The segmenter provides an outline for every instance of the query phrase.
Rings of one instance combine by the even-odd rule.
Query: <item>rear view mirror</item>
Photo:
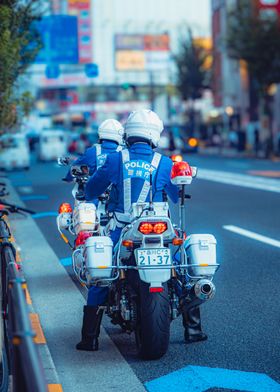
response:
[[[191,166],[192,173],[192,177],[195,178],[196,177],[198,172],[198,168],[193,166]]]
[[[70,160],[70,157],[59,157],[57,160],[58,165],[63,166],[68,166],[70,162],[71,158]]]
[[[89,167],[86,165],[75,165],[71,167],[71,175],[74,177],[79,177],[88,176],[89,174]]]
[[[86,165],[81,165],[80,167],[83,174],[85,175],[89,175],[89,167]]]

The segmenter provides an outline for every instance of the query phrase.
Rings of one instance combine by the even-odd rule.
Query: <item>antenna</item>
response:
[[[152,211],[153,209],[153,193],[152,184],[153,186],[152,179],[152,166],[150,166],[150,189],[149,193],[150,197],[149,204],[149,210]]]
[[[149,211],[153,211],[153,190],[152,188],[153,184],[152,173],[153,171],[151,163],[150,166],[150,188],[149,195],[150,193],[149,207]],[[152,139],[150,139],[150,145],[152,149]]]

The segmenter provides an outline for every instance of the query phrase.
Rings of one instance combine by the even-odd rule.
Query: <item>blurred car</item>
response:
[[[21,134],[13,134],[9,135],[4,135],[0,137],[0,169],[8,170],[19,169],[29,169],[30,165],[30,154],[28,142],[25,136]]]
[[[198,152],[199,146],[199,140],[195,137],[191,136],[193,137],[182,137],[182,152],[185,153],[194,153]]]
[[[173,154],[180,153],[187,153],[194,152],[192,153],[198,152],[199,145],[199,141],[196,137],[188,135],[188,131],[182,127],[178,126],[166,126],[163,131],[161,137],[159,144],[159,149],[166,151]]]
[[[66,132],[62,130],[52,129],[46,129],[41,132],[39,139],[38,154],[39,160],[44,161],[50,161],[55,160],[59,157],[67,154],[68,136]]]

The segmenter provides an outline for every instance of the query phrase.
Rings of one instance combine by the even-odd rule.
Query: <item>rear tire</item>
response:
[[[149,293],[149,284],[140,282],[139,288],[140,300],[138,327],[136,331],[136,342],[139,356],[143,359],[149,360],[153,360],[161,358],[166,353],[168,349],[170,333],[170,309],[167,284],[163,284],[165,290],[161,293]]]

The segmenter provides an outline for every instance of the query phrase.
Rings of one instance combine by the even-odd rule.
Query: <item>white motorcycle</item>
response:
[[[113,324],[118,324],[128,333],[135,332],[138,353],[141,358],[148,359],[157,359],[164,355],[168,349],[170,330],[170,322],[180,315],[185,307],[199,305],[213,297],[215,293],[215,287],[212,281],[215,273],[219,266],[216,261],[216,241],[214,236],[208,234],[200,235],[190,235],[186,237],[184,231],[185,199],[191,197],[185,193],[185,187],[192,182],[192,178],[196,176],[196,168],[190,168],[186,162],[176,162],[172,170],[172,182],[180,187],[180,220],[179,225],[172,224],[167,201],[156,203],[152,202],[152,182],[150,186],[150,203],[134,203],[130,211],[131,222],[122,229],[121,236],[112,259],[112,245],[109,238],[93,236],[86,239],[83,254],[88,286],[91,284],[109,287],[109,297],[106,311]]]

